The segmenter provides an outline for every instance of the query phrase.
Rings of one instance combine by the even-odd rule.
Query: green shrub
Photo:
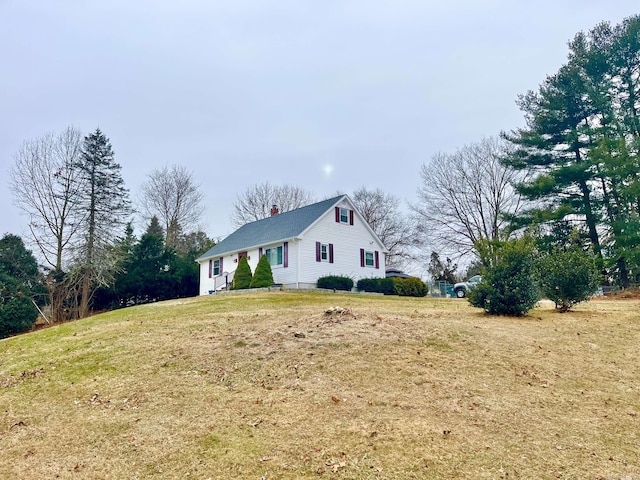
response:
[[[36,320],[38,313],[30,298],[22,290],[19,281],[0,272],[0,338],[2,338],[25,331],[32,327]]]
[[[539,298],[534,273],[534,251],[532,241],[526,238],[507,242],[483,242],[476,245],[485,266],[482,277],[482,281],[469,291],[468,296],[469,301],[473,306],[484,309],[487,313],[495,315],[520,316],[524,314],[535,306]]]
[[[392,295],[396,294],[395,287],[394,283],[392,278],[364,278],[357,281],[357,289],[361,291],[378,293],[382,293],[386,295]]]
[[[266,255],[263,254],[258,263],[252,279],[250,284],[251,288],[270,287],[274,283],[272,271],[271,266]]]
[[[251,287],[252,275],[251,269],[248,263],[247,258],[243,256],[240,260],[234,276],[232,284],[231,289],[235,290],[240,289],[246,289]]]
[[[394,284],[396,293],[400,296],[425,297],[428,292],[428,286],[420,279],[416,277],[403,278],[397,277],[393,277],[392,280]]]
[[[317,280],[317,287],[320,288],[340,290],[349,291],[353,288],[354,283],[352,279],[348,277],[342,276],[328,276],[322,277]]]
[[[541,295],[555,302],[556,308],[563,312],[569,310],[573,305],[587,300],[596,290],[598,286],[599,275],[596,260],[593,255],[575,247],[565,251],[556,250],[538,260],[538,272]]]

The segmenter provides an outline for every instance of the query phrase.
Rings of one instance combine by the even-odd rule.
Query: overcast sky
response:
[[[277,0],[126,0],[0,0],[0,233],[26,234],[26,221],[14,205],[7,177],[22,142],[73,125],[86,134],[99,127],[110,139],[133,199],[151,170],[173,163],[188,166],[199,180],[206,202],[204,229],[213,238],[231,234],[230,216],[234,199],[250,185],[265,182],[294,185],[312,191],[319,200],[337,192],[350,193],[361,187],[379,188],[406,201],[415,201],[420,167],[438,152],[451,152],[463,146],[523,125],[523,117],[515,103],[518,95],[537,88],[547,75],[554,74],[567,59],[567,42],[578,32],[587,30],[604,20],[614,23],[639,12],[637,0],[541,0],[533,2],[514,0],[419,1],[415,0]]]

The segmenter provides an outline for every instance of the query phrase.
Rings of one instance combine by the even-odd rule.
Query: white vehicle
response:
[[[465,298],[469,290],[477,285],[482,279],[481,275],[476,275],[468,279],[466,282],[455,283],[453,290],[457,298]]]

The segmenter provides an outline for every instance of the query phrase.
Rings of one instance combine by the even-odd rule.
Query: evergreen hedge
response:
[[[397,277],[392,277],[396,293],[400,296],[425,297],[428,293],[428,286],[420,279],[416,277],[403,278]]]
[[[352,279],[348,277],[344,276],[340,276],[332,275],[318,278],[317,283],[317,288],[333,289],[337,290],[350,291],[353,287],[354,283]]]
[[[364,278],[357,281],[357,289],[361,291],[378,293],[382,293],[386,295],[392,295],[396,294],[395,284],[392,278]]]

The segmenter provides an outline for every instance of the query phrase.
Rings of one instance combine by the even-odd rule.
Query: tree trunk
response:
[[[620,284],[623,289],[630,288],[630,283],[629,274],[626,263],[626,259],[624,257],[620,257],[617,261],[617,265],[619,273],[620,279]]]

